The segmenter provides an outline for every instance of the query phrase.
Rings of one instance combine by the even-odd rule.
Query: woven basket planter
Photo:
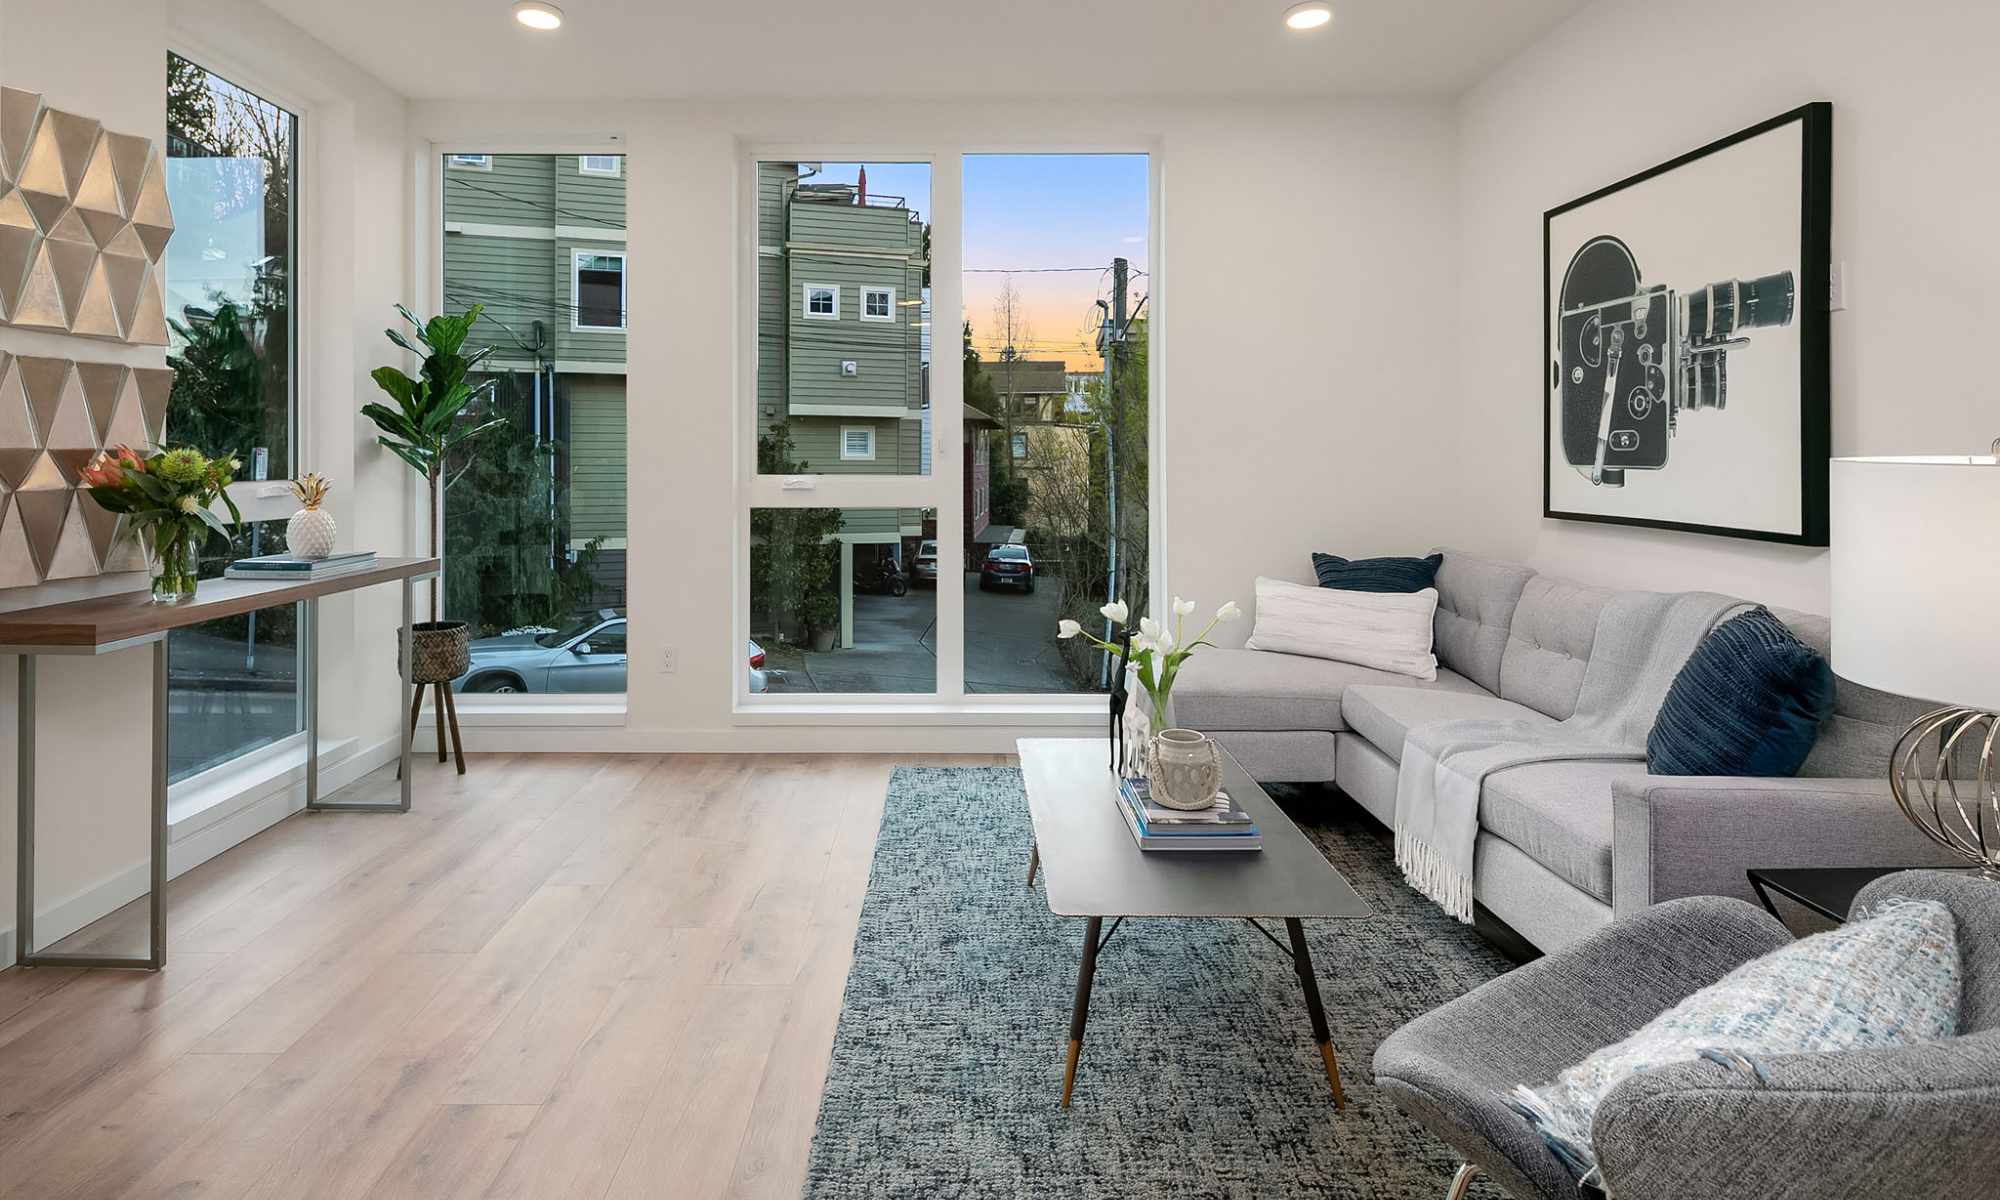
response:
[[[410,681],[419,686],[446,683],[467,672],[470,666],[469,626],[463,621],[416,622],[411,626],[414,667]],[[398,648],[399,669],[401,655],[400,642]]]

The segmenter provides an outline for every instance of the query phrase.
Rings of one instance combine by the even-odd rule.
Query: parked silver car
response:
[[[621,693],[626,690],[627,670],[626,618],[622,611],[606,608],[583,616],[554,631],[513,633],[472,641],[469,671],[452,685],[456,691],[478,693]]]
[[[526,631],[476,640],[471,643],[471,668],[453,684],[454,691],[495,694],[543,692],[586,693],[624,693],[627,689],[627,621],[622,611],[606,608],[581,617],[558,630]],[[768,690],[764,650],[752,640],[747,649],[749,692],[758,693]]]

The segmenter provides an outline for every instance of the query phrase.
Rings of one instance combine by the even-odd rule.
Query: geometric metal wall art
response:
[[[162,257],[173,227],[161,156],[152,139],[104,130],[97,120],[43,106],[41,94],[0,86],[0,323],[143,345],[166,345]]]
[[[117,539],[122,518],[108,512],[78,488],[81,471],[105,448],[124,444],[140,449],[162,443],[173,370],[0,353],[0,588],[28,586],[46,581],[145,568],[144,557],[136,541]]]

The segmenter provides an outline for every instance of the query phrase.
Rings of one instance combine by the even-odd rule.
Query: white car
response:
[[[921,542],[914,561],[913,577],[915,581],[935,586],[938,579],[937,544],[934,539],[926,539]]]
[[[753,694],[768,692],[768,678],[763,668],[766,660],[765,652],[761,646],[753,640],[748,642],[748,691]]]

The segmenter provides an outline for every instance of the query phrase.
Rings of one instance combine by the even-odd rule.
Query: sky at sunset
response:
[[[986,361],[996,361],[1001,346],[994,309],[1007,280],[1013,283],[1026,333],[1015,340],[1024,357],[1040,360],[1063,359],[1072,371],[1102,368],[1094,348],[1098,299],[1110,297],[1112,258],[1125,256],[1132,268],[1128,302],[1135,305],[1147,291],[1148,163],[1145,155],[1008,155],[966,156],[963,201],[964,316],[972,322],[975,346]],[[869,163],[867,169],[869,194],[900,196],[925,219],[930,219],[931,169],[928,164]],[[814,182],[854,182],[857,165],[826,163]]]

